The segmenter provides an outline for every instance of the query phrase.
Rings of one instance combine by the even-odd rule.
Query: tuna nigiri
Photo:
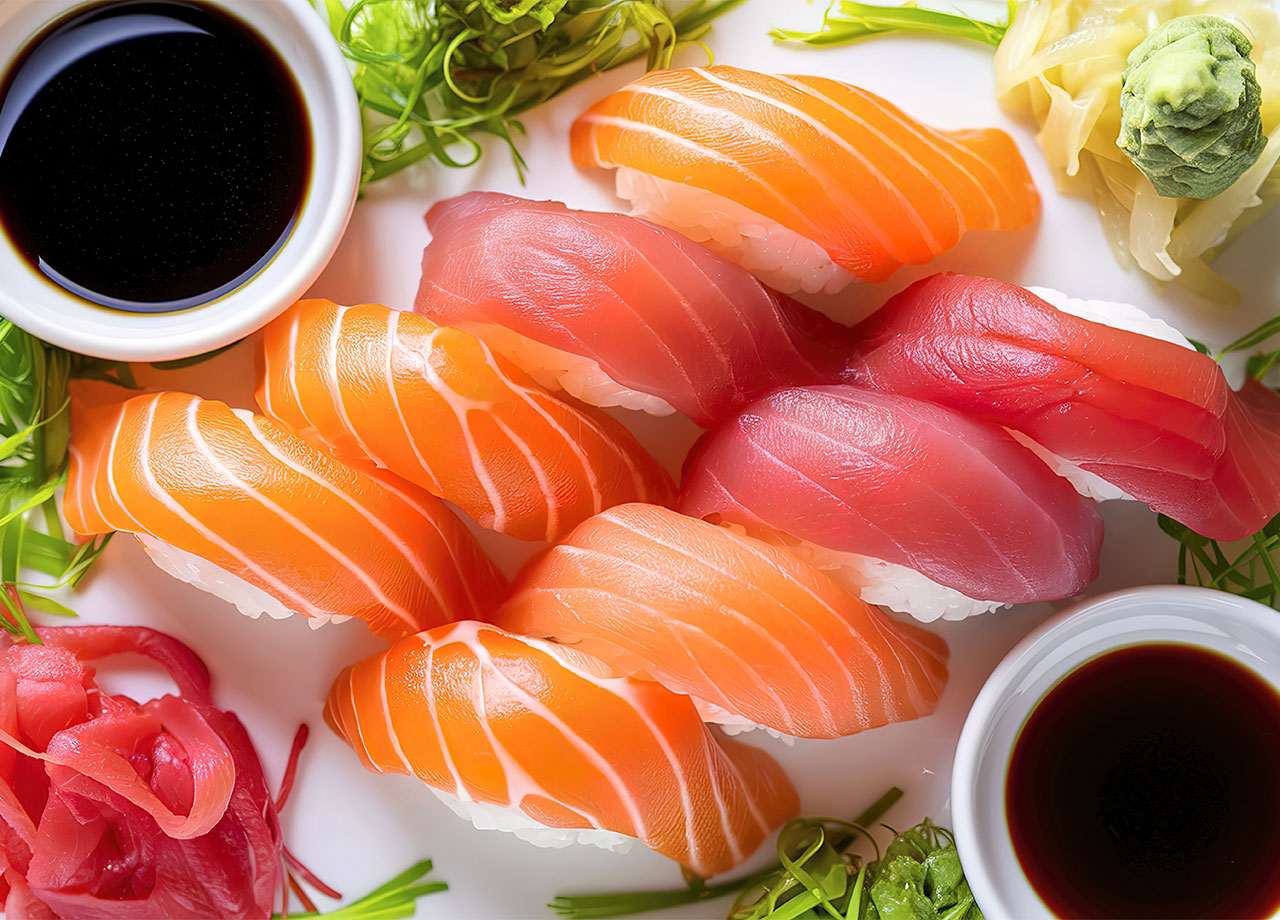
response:
[[[693,698],[707,719],[731,726],[753,723],[791,736],[832,738],[932,713],[946,680],[946,645],[942,640],[914,626],[898,624],[837,586],[826,575],[783,548],[659,507],[629,503],[589,519],[523,573],[511,598],[496,613],[491,621],[515,633],[550,638],[600,658],[615,669],[646,676]]]
[[[415,309],[438,323],[469,329],[544,385],[558,387],[589,404],[640,409],[659,415],[679,411],[704,427],[776,386],[831,381],[848,349],[845,328],[767,288],[749,274],[675,232],[620,214],[571,210],[554,201],[534,202],[495,193],[472,193],[434,205],[426,217],[434,238],[425,250]]]
[[[1266,417],[1280,406],[1280,398],[1253,383],[1242,393],[1232,392],[1217,362],[1197,352],[1178,331],[1130,306],[1074,300],[1052,291],[1032,291],[992,278],[945,274],[927,278],[905,289],[856,329],[858,345],[847,376],[852,382],[939,403],[1011,429],[1086,494],[1098,498],[1134,497],[1209,537],[1233,541],[1258,530],[1280,511],[1280,429]]]
[[[748,857],[774,828],[797,812],[797,795],[781,768],[762,751],[711,734],[688,699],[651,682],[611,676],[604,664],[582,653],[476,623],[457,623],[412,636],[342,672],[331,689],[324,713],[329,725],[351,745],[369,770],[417,775],[451,807],[480,826],[511,831],[532,842],[555,846],[578,841],[615,849],[635,838],[702,877],[725,871]]]
[[[1096,576],[1103,524],[1094,507],[1002,429],[932,404],[846,385],[777,391],[706,435],[687,460],[681,510],[797,540],[821,568],[831,568],[868,603],[883,604],[923,619],[956,619],[1010,603],[1058,599],[1078,593]]]
[[[592,106],[571,128],[571,152],[578,165],[615,167],[618,194],[632,202],[635,214],[680,230],[743,266],[781,291],[835,292],[853,280],[882,281],[903,264],[922,263],[953,247],[968,230],[1020,230],[1035,221],[1039,200],[1026,167],[1012,139],[1000,130],[938,131],[915,120],[890,103],[860,88],[822,77],[762,74],[729,66],[651,72]]]
[[[257,395],[260,409],[348,462],[371,461],[449,501],[486,527],[526,540],[554,540],[591,515],[617,503],[640,500],[667,504],[675,498],[671,479],[621,424],[600,412],[552,396],[468,332],[435,325],[420,316],[373,305],[342,307],[325,300],[302,301],[266,327],[260,353],[263,358]]]
[[[182,393],[162,391],[96,407],[73,402],[69,473],[63,508],[69,527],[82,536],[122,530],[136,535],[156,564],[170,574],[226,599],[250,616],[301,613],[317,624],[336,616],[362,618],[376,632],[391,639],[448,621],[479,616],[496,604],[505,582],[466,528],[439,499],[388,476],[371,475],[343,465],[265,417]]]

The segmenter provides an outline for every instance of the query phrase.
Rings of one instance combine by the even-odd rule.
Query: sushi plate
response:
[[[220,704],[239,713],[255,740],[269,777],[279,778],[294,729],[303,721],[315,729],[283,821],[289,847],[318,875],[349,895],[360,895],[418,859],[431,857],[450,890],[420,901],[419,917],[520,919],[551,916],[545,905],[555,894],[679,886],[682,879],[672,863],[637,846],[625,856],[589,848],[537,849],[503,832],[473,830],[410,777],[369,774],[319,720],[324,693],[339,668],[379,647],[358,621],[311,630],[302,619],[250,621],[207,594],[171,580],[152,566],[134,540],[117,539],[76,604],[85,621],[146,624],[184,639],[210,663]],[[1058,288],[1078,297],[1131,302],[1201,340],[1223,343],[1257,324],[1265,305],[1276,302],[1280,279],[1267,252],[1280,229],[1280,212],[1275,212],[1216,263],[1245,294],[1242,308],[1213,307],[1177,291],[1163,291],[1113,262],[1090,204],[1057,195],[1028,125],[1009,118],[995,105],[989,51],[945,42],[888,39],[823,52],[779,47],[766,35],[772,26],[812,26],[822,7],[794,0],[753,0],[716,23],[708,44],[718,61],[767,71],[816,73],[860,84],[937,127],[1002,126],[1017,139],[1044,197],[1044,216],[1031,232],[973,236],[932,264],[900,272],[885,284],[856,286],[828,304],[849,319],[862,315],[911,280],[947,268]],[[422,248],[429,238],[422,214],[437,199],[479,188],[563,200],[575,207],[619,209],[607,177],[575,171],[568,155],[568,124],[586,105],[635,76],[630,69],[593,78],[529,116],[521,148],[529,164],[527,185],[521,186],[505,149],[493,144],[477,167],[461,170],[427,167],[376,188],[358,204],[344,242],[311,293],[345,303],[377,302],[404,309],[412,305]],[[885,820],[907,826],[927,815],[947,824],[950,769],[955,744],[970,704],[990,671],[1012,646],[1054,610],[1041,603],[936,626],[952,646],[952,679],[936,715],[837,741],[800,741],[789,747],[769,737],[760,739],[792,774],[806,814],[852,815],[893,784],[907,793]],[[1174,580],[1176,547],[1156,527],[1154,514],[1137,503],[1112,502],[1101,507],[1107,528],[1100,578],[1089,592]],[[147,380],[252,406],[250,349],[242,345],[200,366]],[[687,421],[618,414],[674,473],[697,432]],[[536,548],[482,532],[481,540],[510,572]],[[142,673],[116,671],[103,682],[135,694],[163,691]],[[726,903],[708,902],[664,915],[692,919],[724,916]],[[958,3],[966,12],[996,15],[1004,4]],[[686,49],[684,63],[697,63],[698,49]]]

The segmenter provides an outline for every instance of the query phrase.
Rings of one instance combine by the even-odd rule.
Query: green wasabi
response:
[[[1123,75],[1121,131],[1117,143],[1163,197],[1206,199],[1221,193],[1257,160],[1266,144],[1260,117],[1261,92],[1250,55],[1251,43],[1238,28],[1218,16],[1194,15],[1173,19],[1156,28],[1130,55]]]

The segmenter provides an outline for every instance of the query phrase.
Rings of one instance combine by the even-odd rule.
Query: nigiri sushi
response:
[[[616,168],[617,193],[632,202],[633,213],[679,230],[741,265],[780,291],[836,292],[853,280],[881,281],[904,264],[923,263],[956,245],[966,230],[1022,230],[1035,220],[1040,202],[1024,161],[1011,138],[997,129],[938,131],[915,120],[887,101],[855,86],[822,77],[765,74],[718,66],[651,72],[592,106],[571,127],[571,151],[578,165]]]
[[[704,436],[686,462],[680,509],[691,515],[733,523],[772,539],[789,539],[869,603],[882,604],[922,619],[958,619],[1011,603],[1050,600],[1075,595],[1096,576],[1103,524],[1094,506],[1002,429],[933,404],[845,385],[776,391]]]
[[[847,329],[767,288],[749,274],[675,232],[621,214],[571,210],[559,203],[477,192],[436,204],[426,215],[433,237],[425,252],[415,310],[436,322],[467,329],[546,386],[560,388],[588,404],[638,409],[660,415],[678,411],[704,427],[777,386],[831,381],[848,352]]]
[[[1025,289],[993,278],[942,274],[912,284],[855,329],[857,345],[846,377],[850,382],[932,401],[1009,428],[1086,495],[1101,499],[1132,497],[1214,539],[1234,541],[1258,530],[1280,511],[1280,427],[1266,420],[1269,405],[1280,412],[1280,399],[1256,383],[1233,393],[1216,361],[1197,352],[1178,331],[1128,305],[1074,300],[1053,291]]]
[[[339,463],[270,419],[183,393],[160,391],[94,407],[73,401],[69,472],[63,507],[68,525],[81,536],[117,531],[134,533],[155,563],[167,573],[227,600],[249,616],[303,614],[316,626],[336,616],[361,618],[378,634],[392,639],[446,622],[480,616],[497,604],[506,582],[465,527],[440,500],[392,477],[361,472]]]
[[[832,738],[932,713],[947,679],[945,642],[915,626],[896,623],[842,589],[816,568],[784,549],[667,509],[628,503],[587,520],[522,574],[512,595],[490,621],[514,633],[549,638],[600,658],[614,669],[646,676],[693,698],[706,719],[732,728],[761,726],[789,736]]]
[[[674,501],[674,487],[668,475],[621,424],[601,412],[554,397],[468,332],[435,325],[421,316],[374,305],[342,307],[325,300],[302,301],[267,326],[263,336],[257,401],[261,410],[350,463],[373,462],[447,500],[486,527],[525,540],[555,540],[587,517],[615,504],[637,500],[661,503]]]
[[[633,837],[703,877],[727,870],[749,856],[775,827],[797,813],[797,795],[781,768],[763,751],[712,735],[688,699],[651,682],[613,676],[601,662],[572,649],[509,634],[490,625],[468,622],[446,625],[406,639],[340,673],[324,708],[326,721],[354,749],[368,770],[416,775],[455,811],[483,828],[507,830],[539,845],[562,846],[575,842],[622,850]]]

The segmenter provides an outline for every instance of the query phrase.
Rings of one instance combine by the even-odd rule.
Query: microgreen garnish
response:
[[[796,41],[815,46],[828,46],[848,44],[873,36],[888,34],[927,34],[970,40],[993,46],[999,45],[1013,19],[1015,3],[1010,0],[1006,22],[989,22],[965,16],[918,8],[914,2],[898,6],[881,6],[843,0],[827,9],[820,30],[813,32],[777,29],[769,34],[779,41]]]
[[[1258,327],[1227,345],[1217,354],[1219,359],[1225,355],[1255,348],[1280,333],[1280,315],[1261,323]],[[1248,360],[1247,374],[1254,379],[1262,379],[1280,360],[1280,348],[1251,356]]]
[[[1280,609],[1280,515],[1272,519],[1260,530],[1244,540],[1226,547],[1218,541],[1206,537],[1161,513],[1158,518],[1159,527],[1178,543],[1177,583],[1208,587],[1239,595]],[[1280,315],[1266,321],[1221,349],[1214,357],[1219,360],[1226,355],[1254,349],[1280,333]],[[1247,359],[1246,373],[1252,380],[1262,380],[1280,361],[1280,349],[1253,354]],[[1202,353],[1211,354],[1209,348],[1193,342]]]
[[[796,819],[784,827],[777,843],[783,869],[753,891],[746,889],[728,914],[729,920],[900,920],[941,920],[982,920],[982,914],[965,879],[952,833],[928,819],[894,837],[882,856],[876,846],[876,859],[866,862],[847,850],[860,837],[876,845],[864,824],[826,819]]]
[[[982,915],[965,879],[952,833],[928,820],[895,836],[882,855],[868,830],[903,794],[894,787],[853,821],[827,818],[797,818],[782,827],[777,842],[778,863],[760,872],[712,886],[693,878],[686,889],[658,892],[559,897],[550,905],[560,915],[581,920],[619,916],[667,908],[737,893],[728,915],[729,920],[898,920],[927,917],[951,920],[982,920]],[[876,851],[876,858],[868,862],[848,850],[860,839],[868,841]]]
[[[669,66],[676,49],[703,36],[713,20],[745,0],[695,0],[674,14],[652,0],[356,0],[346,9],[340,0],[325,0],[332,30],[344,53],[358,65],[353,80],[366,115],[364,183],[375,182],[430,156],[444,166],[465,167],[478,161],[482,149],[474,134],[493,134],[507,143],[522,177],[525,167],[514,138],[525,131],[517,117],[591,75],[643,57],[649,70]]]
[[[421,897],[446,890],[448,886],[444,881],[423,881],[424,877],[431,872],[433,865],[430,860],[423,860],[415,864],[365,896],[351,903],[327,912],[311,912],[288,915],[289,920],[311,920],[322,917],[331,920],[396,920],[414,916],[416,901]],[[282,914],[275,914],[273,920],[282,920]]]
[[[1280,556],[1280,517],[1274,518],[1261,530],[1249,537],[1247,542],[1228,551],[1218,542],[1197,533],[1186,526],[1162,514],[1158,518],[1160,528],[1179,543],[1177,576],[1179,584],[1191,584],[1236,594],[1280,609]]]
[[[27,619],[29,609],[65,617],[74,613],[49,594],[63,588],[74,587],[107,545],[109,535],[82,543],[65,539],[55,497],[57,489],[65,483],[67,447],[70,433],[69,384],[72,377],[89,377],[134,386],[129,366],[76,355],[41,341],[0,318],[0,592],[0,627],[31,642],[40,642]],[[24,570],[47,576],[49,580],[35,583],[22,580]]]

